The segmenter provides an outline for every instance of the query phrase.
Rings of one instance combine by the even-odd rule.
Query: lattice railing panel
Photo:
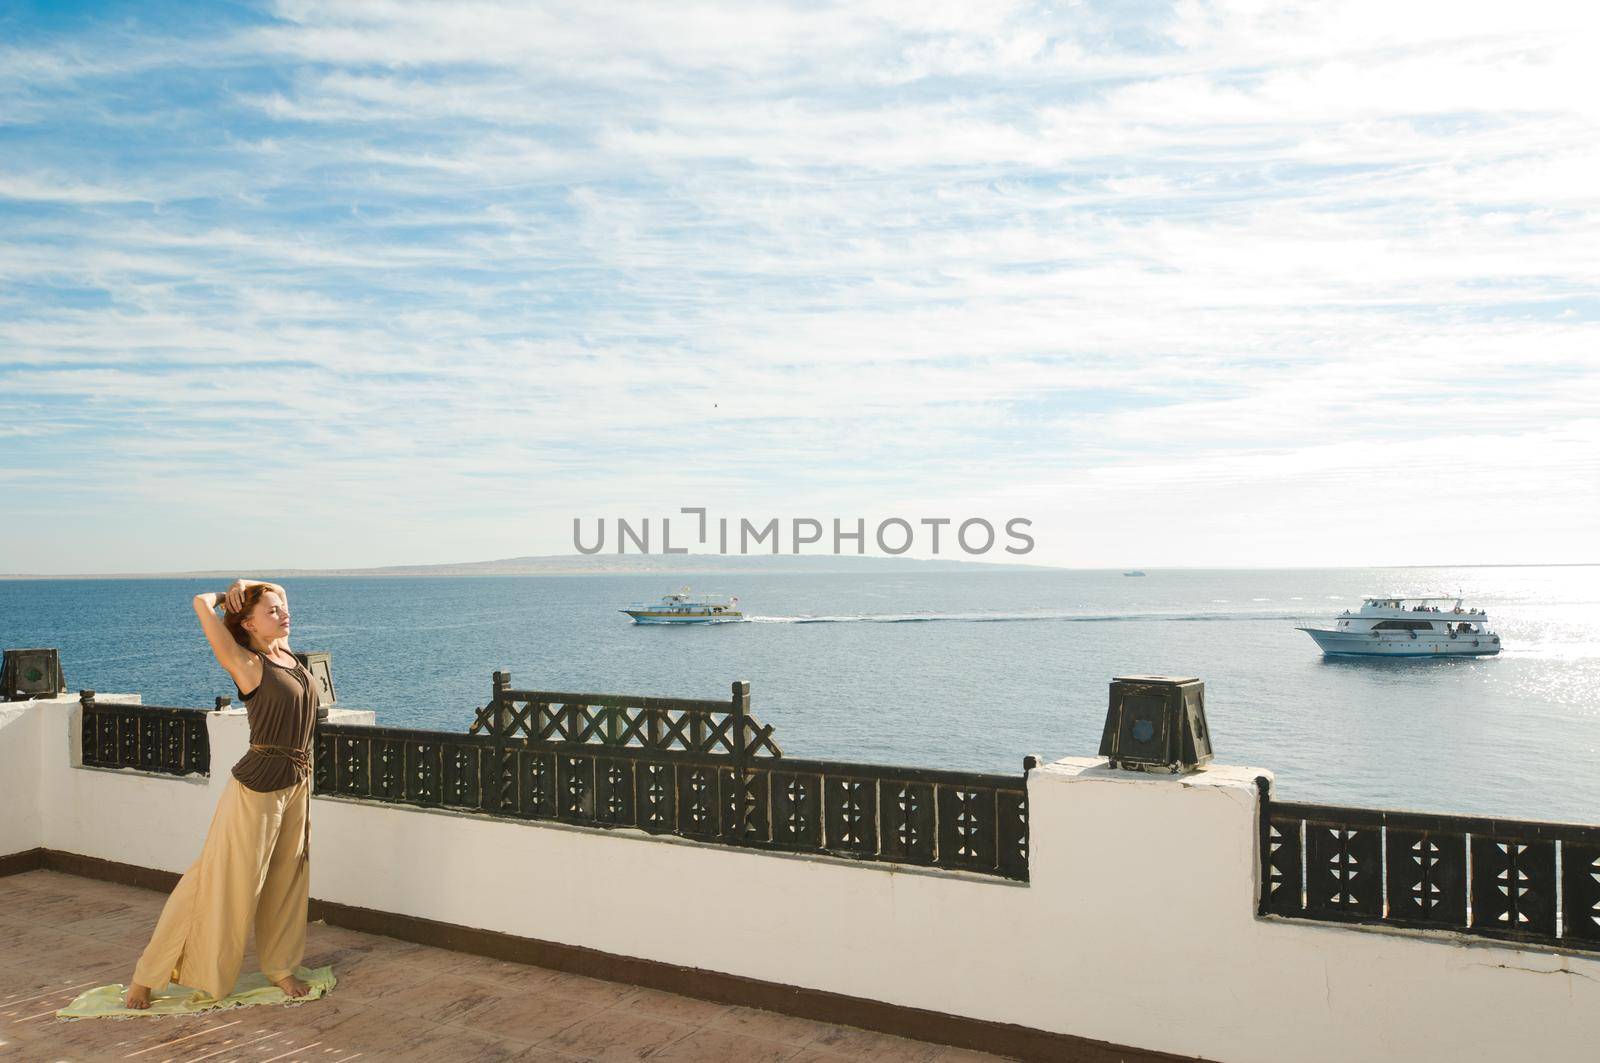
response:
[[[1585,947],[1600,948],[1600,840],[1590,844],[1564,843],[1562,847],[1563,865],[1563,936],[1575,943],[1583,942]]]
[[[1589,949],[1600,947],[1600,827],[1268,802],[1262,852],[1263,914],[1448,930],[1484,936]]]
[[[627,747],[540,749],[479,735],[326,724],[318,727],[316,761],[319,793],[430,807],[445,807],[513,818],[560,821],[599,827],[627,827],[732,846],[825,854],[963,870],[1016,879],[1027,878],[1027,819],[1024,781],[1019,778],[768,758],[740,766],[716,759],[659,758]]]
[[[822,808],[823,776],[818,774],[782,770],[769,773],[773,812],[771,837],[776,846],[805,851],[820,851],[822,844]]]
[[[79,700],[82,707],[82,726],[80,744],[83,765],[88,767],[121,768],[171,775],[209,774],[210,749],[206,710],[130,704],[96,702],[91,695],[86,694]]]
[[[503,815],[638,829],[739,846],[831,854],[1028,878],[1028,826],[1026,790],[1022,779],[785,759],[769,727],[750,714],[748,683],[734,683],[729,701],[515,690],[505,673],[496,673],[494,695],[459,741],[479,743],[477,804],[451,789],[467,779],[468,765],[443,752],[443,800],[429,776],[407,775],[406,798],[387,792],[378,799],[450,804]],[[429,731],[428,742],[453,740]]]
[[[1356,828],[1308,819],[1306,826],[1306,877],[1305,886],[1307,910],[1316,914],[1354,916],[1379,916],[1382,911],[1381,837],[1377,829]]]
[[[1264,847],[1262,877],[1265,910],[1280,914],[1299,914],[1304,906],[1302,860],[1302,821],[1297,817],[1286,817],[1273,806],[1263,840]]]
[[[932,864],[937,851],[935,787],[930,783],[900,781],[881,785],[878,789],[880,827],[883,851],[889,857],[898,861],[913,864]]]
[[[1394,922],[1446,928],[1456,928],[1466,925],[1466,885],[1467,863],[1464,835],[1390,827],[1387,831],[1386,871],[1388,887],[1389,918]]]
[[[477,710],[469,732],[540,747],[593,746],[696,758],[752,759],[782,756],[771,728],[748,713],[748,684],[738,684],[730,701],[716,701],[497,689],[490,704]]]
[[[1556,845],[1555,841],[1526,839],[1515,836],[1475,835],[1471,839],[1471,924],[1474,929],[1511,937],[1555,937],[1557,932]]]

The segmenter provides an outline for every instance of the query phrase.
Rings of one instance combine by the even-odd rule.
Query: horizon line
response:
[[[0,582],[85,579],[208,579],[250,573],[288,578],[492,578],[586,576],[635,576],[727,572],[715,569],[488,572],[430,572],[413,570],[492,566],[519,560],[580,559],[587,555],[531,555],[524,558],[481,561],[401,564],[363,568],[302,568],[278,565],[259,568],[101,573],[0,573]],[[1600,561],[1409,563],[1405,562],[1279,565],[1211,564],[1158,565],[1154,566],[1110,565],[1081,566],[971,561],[941,558],[910,558],[870,555],[775,555],[820,560],[831,557],[887,562],[937,562],[981,568],[1015,570],[1019,569],[1082,572],[1299,571],[1317,570],[1396,569],[1559,568],[1600,566]],[[765,558],[770,555],[736,555],[708,554],[679,556],[718,558]],[[829,574],[824,570],[812,570],[803,574]],[[667,555],[605,555],[646,557]]]

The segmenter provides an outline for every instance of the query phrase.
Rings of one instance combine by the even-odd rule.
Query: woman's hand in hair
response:
[[[229,613],[237,613],[242,609],[244,592],[249,587],[259,585],[267,587],[277,593],[282,601],[287,605],[287,594],[281,586],[270,582],[239,578],[227,591],[224,603]]]

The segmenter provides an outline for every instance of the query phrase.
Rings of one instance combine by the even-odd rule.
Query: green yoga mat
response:
[[[62,1018],[115,1017],[186,1014],[261,1004],[300,1003],[322,997],[337,984],[330,965],[315,969],[297,968],[294,974],[311,987],[306,996],[291,998],[258,971],[240,978],[231,994],[222,998],[214,998],[202,991],[171,983],[163,990],[153,993],[149,1009],[131,1009],[122,1005],[127,986],[118,983],[87,990],[55,1014]]]

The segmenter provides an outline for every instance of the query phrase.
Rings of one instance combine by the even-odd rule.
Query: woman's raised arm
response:
[[[224,595],[210,592],[196,595],[193,600],[193,605],[205,635],[219,664],[233,677],[240,689],[253,688],[258,680],[248,671],[255,662],[255,658],[236,642],[229,630],[214,611]]]

